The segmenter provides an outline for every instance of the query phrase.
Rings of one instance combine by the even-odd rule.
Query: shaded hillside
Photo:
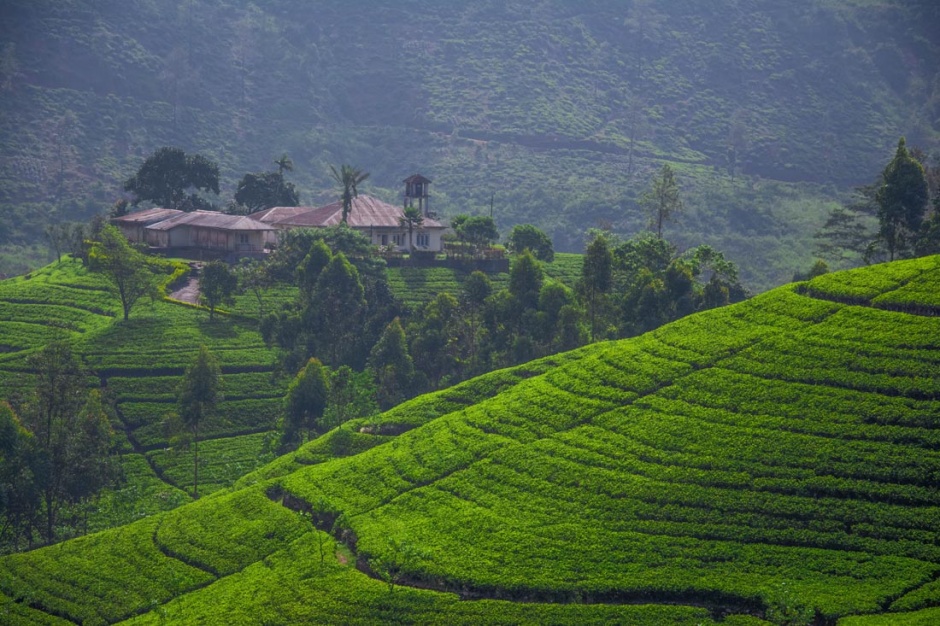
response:
[[[782,287],[740,304],[694,315],[635,339],[599,344],[413,400],[344,436],[375,438],[376,446],[353,456],[335,457],[322,442],[338,439],[337,430],[245,479],[237,491],[225,492],[118,529],[0,560],[0,610],[8,623],[111,622],[132,617],[142,623],[207,621],[353,623],[411,622],[500,623],[532,622],[670,624],[726,623],[826,623],[854,614],[877,614],[927,625],[940,607],[937,476],[940,409],[939,256],[820,277],[809,283]],[[372,576],[385,572],[397,583],[394,589]],[[852,624],[883,623],[866,617]]]
[[[0,243],[38,239],[43,221],[86,215],[111,203],[125,178],[157,147],[174,144],[218,160],[223,170],[223,205],[243,172],[273,167],[272,160],[285,151],[294,159],[304,202],[332,199],[327,163],[351,162],[372,173],[373,190],[395,200],[402,177],[419,170],[435,180],[433,204],[445,213],[482,210],[493,198],[501,226],[531,220],[552,233],[560,250],[581,251],[583,229],[602,223],[631,234],[646,224],[635,200],[663,158],[678,164],[691,214],[671,233],[685,245],[706,241],[730,252],[757,288],[781,282],[811,255],[809,236],[819,225],[838,188],[868,182],[885,163],[901,133],[914,145],[936,146],[938,110],[938,8],[930,1],[857,2],[734,0],[707,3],[619,1],[457,4],[432,0],[358,4],[353,13],[344,3],[285,0],[255,4],[235,0],[165,3],[12,0],[3,4],[0,37]],[[729,165],[737,167],[736,185],[730,184]]]

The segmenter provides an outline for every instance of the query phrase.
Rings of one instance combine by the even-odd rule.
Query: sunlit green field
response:
[[[935,257],[821,277],[807,284],[782,287],[740,304],[691,316],[635,339],[600,344],[483,377],[410,401],[375,419],[349,425],[245,476],[236,486],[169,512],[150,515],[132,525],[0,560],[0,609],[11,624],[40,621],[226,623],[453,623],[808,624],[929,624],[940,606],[940,496],[935,487],[940,470],[940,320],[930,297],[940,289],[940,258]]]

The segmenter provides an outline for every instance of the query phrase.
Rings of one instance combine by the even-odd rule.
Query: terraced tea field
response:
[[[8,623],[109,623],[128,619],[135,623],[430,623],[829,624],[935,624],[940,604],[940,317],[931,314],[933,294],[940,292],[940,256],[827,276],[807,284],[782,287],[737,305],[691,316],[635,339],[601,344],[487,376],[406,403],[368,423],[353,424],[359,453],[331,454],[337,430],[204,499],[128,526],[0,560],[0,614]],[[903,311],[880,305],[904,302]]]
[[[120,438],[125,485],[104,495],[89,518],[90,528],[102,528],[123,523],[191,501],[193,464],[191,452],[169,450],[163,420],[175,409],[176,385],[202,343],[217,355],[223,368],[223,398],[218,411],[206,424],[200,473],[206,481],[199,488],[203,494],[231,485],[237,478],[273,458],[265,439],[277,416],[287,382],[272,378],[274,358],[256,330],[257,321],[235,317],[209,323],[206,312],[160,300],[139,302],[128,321],[122,321],[120,306],[102,277],[86,271],[77,260],[64,260],[32,274],[0,282],[0,344],[0,397],[5,398],[28,391],[34,381],[25,357],[52,339],[67,340],[93,375],[88,384],[101,386],[116,403],[119,421],[113,425]]]

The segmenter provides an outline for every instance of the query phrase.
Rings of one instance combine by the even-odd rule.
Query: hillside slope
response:
[[[375,623],[388,622],[516,623],[520,621],[578,623],[617,621],[640,624],[755,623],[758,616],[776,623],[830,623],[852,614],[881,614],[927,625],[940,605],[940,498],[936,486],[940,439],[940,256],[829,275],[775,290],[734,306],[694,315],[635,339],[591,346],[502,378],[500,373],[404,404],[365,428],[385,442],[354,456],[315,455],[319,440],[242,482],[243,489],[217,494],[131,525],[0,560],[0,613],[8,623],[112,622],[130,618],[143,623],[242,622]],[[393,588],[370,576],[384,573],[399,585]]]
[[[166,144],[205,154],[222,165],[224,205],[244,172],[273,168],[273,159],[287,151],[294,160],[303,202],[335,200],[326,164],[353,163],[372,174],[370,191],[395,201],[404,177],[419,170],[434,180],[432,205],[446,214],[483,211],[493,201],[501,227],[529,220],[548,230],[561,250],[581,252],[584,228],[606,223],[627,234],[646,226],[636,200],[664,159],[677,165],[690,212],[671,232],[683,244],[709,243],[732,253],[754,288],[779,284],[809,260],[812,235],[841,188],[870,182],[889,158],[900,134],[927,149],[937,146],[940,95],[937,5],[929,0],[870,2],[723,0],[708,3],[612,0],[527,2],[362,1],[351,11],[337,2],[214,0],[170,3],[10,0],[0,8],[0,234],[1,243],[39,240],[45,221],[84,216],[109,205],[146,155]]]

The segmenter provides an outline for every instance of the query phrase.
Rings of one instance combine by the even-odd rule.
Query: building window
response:
[[[386,234],[382,234],[381,237],[381,245],[383,246],[387,246],[388,244],[388,235]]]
[[[393,243],[398,246],[400,246],[404,244],[404,235],[400,234],[394,234],[392,237]]]
[[[240,239],[240,243],[244,244],[248,244],[249,242],[249,235],[245,234],[241,234],[239,235]]]
[[[421,233],[416,236],[416,246],[427,248],[430,244],[430,239],[429,234]]]

